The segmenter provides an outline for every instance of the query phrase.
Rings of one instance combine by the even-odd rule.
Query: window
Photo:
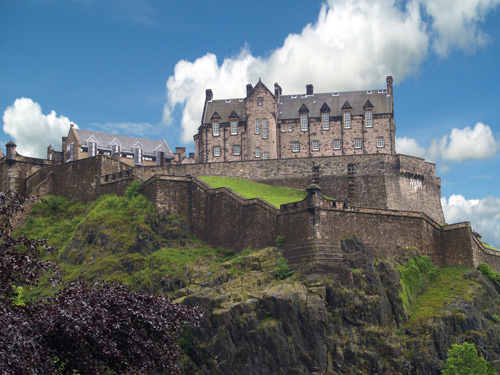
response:
[[[330,116],[328,112],[324,112],[326,113],[322,113],[322,118],[323,130],[329,130],[330,128],[329,119],[330,121]]]
[[[267,121],[266,119],[262,119],[262,126],[263,138],[268,138],[268,132]]]
[[[237,135],[237,121],[231,121],[231,135]]]
[[[301,117],[301,131],[307,131],[308,129],[308,123],[307,114],[303,114],[299,117]]]
[[[269,158],[268,152],[263,152],[263,159],[266,160]]]
[[[215,146],[213,150],[213,153],[214,157],[220,157],[221,155],[221,147],[219,146]]]
[[[371,128],[373,126],[372,117],[372,112],[371,110],[367,110],[366,112],[365,110],[365,117],[366,127],[367,127]]]
[[[140,148],[135,148],[134,151],[134,163],[137,165],[142,165],[143,157],[143,150]]]
[[[67,161],[73,160],[74,154],[74,144],[72,143],[68,145],[67,146]]]
[[[120,152],[120,146],[118,145],[112,145],[112,155],[119,154]]]
[[[286,132],[286,126],[284,125],[282,125],[281,130],[281,132]]]
[[[377,137],[377,147],[380,148],[384,147],[384,138],[382,137]]]
[[[262,97],[258,97],[258,104],[259,106],[262,105],[263,99]]]
[[[260,121],[261,120],[257,119],[255,121],[255,134],[260,134]]]
[[[289,125],[289,127],[288,131],[291,132],[293,131],[293,126],[291,125]]]
[[[358,149],[361,148],[361,138],[355,138],[354,141],[354,148]]]
[[[255,156],[256,158],[260,158],[261,154],[260,156],[261,153],[260,152],[260,147],[256,147],[255,152]]]
[[[213,125],[213,136],[219,136],[220,132],[218,131],[220,130],[219,127],[219,122],[214,122]]]
[[[350,129],[351,127],[351,113],[349,112],[344,112],[344,128],[346,129]]]
[[[237,156],[241,154],[241,152],[240,145],[234,145],[233,148],[233,155]]]
[[[340,139],[334,139],[334,144],[333,142],[334,148],[334,150],[340,150]]]
[[[162,151],[157,151],[156,154],[157,154],[156,159],[156,164],[159,165],[164,165],[165,163],[165,153]]]
[[[319,151],[320,147],[319,149],[319,140],[313,140],[312,143],[312,151]]]
[[[92,157],[96,155],[97,144],[94,142],[89,142],[88,152],[88,156],[91,157]]]
[[[293,143],[292,141],[292,151],[295,152],[299,152],[300,150],[300,145],[298,141],[294,141]]]

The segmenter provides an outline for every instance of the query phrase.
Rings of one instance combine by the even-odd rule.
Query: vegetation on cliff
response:
[[[179,363],[180,350],[178,344],[181,333],[186,325],[197,326],[203,316],[197,309],[176,304],[164,296],[132,292],[125,286],[101,282],[89,288],[82,283],[65,285],[57,294],[40,300],[21,302],[15,296],[21,285],[36,286],[41,272],[50,270],[54,274],[59,275],[59,269],[51,262],[38,260],[41,247],[47,254],[54,250],[45,240],[31,239],[21,236],[11,236],[14,218],[23,210],[24,197],[10,193],[0,193],[0,328],[0,373],[5,374],[55,374],[67,375],[82,374],[148,374],[152,371],[166,371],[179,374]]]
[[[49,242],[61,245],[53,258],[67,273],[66,280],[120,280],[136,290],[171,294],[179,302],[198,307],[207,314],[207,323],[186,333],[180,341],[187,354],[183,357],[183,371],[187,374],[271,374],[282,373],[301,374],[382,373],[405,374],[438,374],[444,368],[451,344],[474,343],[482,357],[496,366],[500,365],[499,321],[500,283],[494,278],[489,279],[476,270],[448,267],[437,267],[417,250],[402,251],[398,256],[375,256],[369,248],[355,239],[341,240],[343,259],[331,273],[321,275],[302,273],[300,269],[290,269],[276,248],[253,250],[249,249],[239,254],[205,245],[191,235],[189,227],[183,219],[167,213],[155,213],[148,201],[139,194],[131,197],[106,196],[86,205],[68,202],[50,196],[36,205],[20,232],[37,237],[47,237]]]

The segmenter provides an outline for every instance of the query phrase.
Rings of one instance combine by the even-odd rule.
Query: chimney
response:
[[[392,76],[387,76],[386,80],[387,84],[387,94],[388,96],[392,96],[393,94],[393,80]]]
[[[281,95],[282,94],[282,90],[278,83],[275,83],[274,86],[274,93],[276,97],[277,95],[277,97]]]
[[[175,154],[179,155],[181,161],[182,160],[185,158],[186,154],[186,148],[184,147],[175,147]]]
[[[15,160],[17,154],[16,149],[17,145],[12,141],[10,141],[5,145],[6,149],[6,156],[7,160]]]
[[[213,93],[211,89],[207,89],[206,92],[206,101],[211,101],[213,98]]]
[[[251,84],[247,84],[246,87],[246,94],[247,92],[246,96],[248,99],[251,95],[253,90],[253,88]]]
[[[195,153],[189,153],[189,159],[194,159],[195,157]]]
[[[306,95],[313,95],[313,85],[311,84],[307,84],[306,87]]]

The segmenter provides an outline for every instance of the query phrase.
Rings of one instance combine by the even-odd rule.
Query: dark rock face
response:
[[[423,322],[413,331],[404,329],[407,317],[399,296],[401,285],[395,259],[375,260],[369,248],[356,240],[342,241],[344,261],[338,274],[347,275],[340,280],[330,279],[328,275],[291,279],[281,282],[275,281],[264,260],[275,250],[271,249],[258,260],[246,260],[244,275],[231,276],[217,285],[178,291],[184,303],[198,305],[208,316],[205,327],[195,333],[193,349],[184,364],[184,373],[193,374],[340,374],[439,374],[452,343],[473,342],[482,356],[497,366],[495,360],[500,360],[500,326],[490,318],[498,309],[499,296],[493,284],[475,270],[468,275],[479,284],[476,295],[468,302],[457,300],[453,306],[446,308],[456,312],[443,318]]]

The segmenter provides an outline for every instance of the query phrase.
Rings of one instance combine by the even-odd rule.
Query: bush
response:
[[[461,345],[453,344],[451,349],[448,352],[448,358],[444,368],[441,373],[443,375],[492,375],[497,374],[491,365],[483,358],[479,356],[475,347],[474,344],[465,342]]]
[[[481,271],[484,275],[484,276],[488,278],[489,280],[494,281],[500,282],[500,274],[499,274],[491,269],[489,265],[485,263],[481,263],[480,265],[479,263],[478,270]]]
[[[285,240],[285,237],[280,235],[278,235],[276,239],[276,246],[279,248],[281,248]]]
[[[287,261],[283,256],[281,252],[279,252],[277,258],[277,264],[275,268],[274,269],[275,277],[279,280],[283,280],[287,278],[293,274],[293,271],[290,270]]]
[[[423,290],[427,285],[429,281],[433,279],[436,274],[437,268],[432,262],[428,256],[417,256],[410,259],[406,264],[397,266],[401,276],[402,291],[399,293],[404,307],[408,311],[411,302],[415,296]]]
[[[128,198],[132,198],[135,197],[140,194],[142,189],[141,185],[138,181],[134,180],[127,188],[125,192],[125,196]]]

